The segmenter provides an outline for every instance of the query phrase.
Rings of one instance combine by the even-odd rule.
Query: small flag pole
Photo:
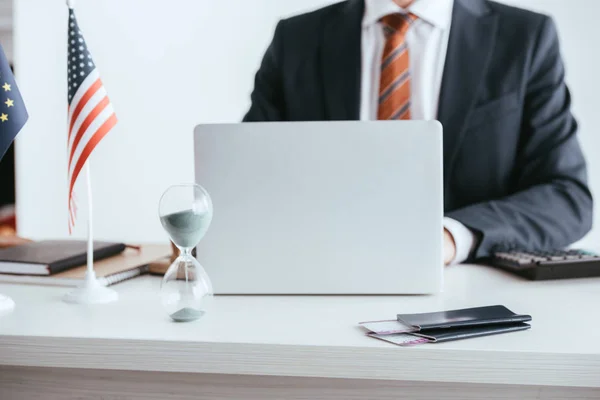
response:
[[[95,273],[93,267],[93,213],[92,190],[90,170],[90,160],[87,160],[85,165],[86,175],[86,180],[88,200],[88,225],[87,248],[87,263],[86,278],[89,277],[96,279]]]
[[[87,244],[87,265],[86,274],[84,280],[80,286],[74,290],[66,294],[64,298],[65,302],[80,304],[99,304],[110,303],[118,300],[118,293],[112,289],[106,287],[99,282],[96,276],[93,266],[93,215],[92,188],[90,170],[90,160],[88,159],[85,165],[88,202],[88,221]]]
[[[87,265],[85,278],[81,285],[77,288],[64,296],[64,301],[71,303],[82,304],[99,304],[110,303],[118,300],[118,293],[112,289],[106,287],[99,282],[96,276],[93,266],[93,256],[94,252],[93,243],[93,214],[92,187],[90,169],[90,158],[85,163],[85,171],[88,201],[87,220],[88,224],[87,235]],[[68,9],[73,9],[75,0],[67,0]]]

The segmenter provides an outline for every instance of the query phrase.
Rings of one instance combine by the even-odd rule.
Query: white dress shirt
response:
[[[380,19],[389,14],[410,12],[418,17],[406,33],[406,40],[409,53],[409,64],[411,84],[411,119],[432,120],[437,118],[439,97],[452,18],[453,0],[416,0],[406,9],[402,9],[392,0],[365,0],[365,11],[362,23],[362,66],[360,116],[360,120],[376,120],[378,115],[378,104],[381,60],[385,43],[385,39]],[[456,245],[456,255],[452,263],[459,263],[467,259],[476,243],[474,234],[460,222],[444,217],[444,226],[451,233]]]

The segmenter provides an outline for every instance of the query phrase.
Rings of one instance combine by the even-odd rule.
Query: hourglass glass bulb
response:
[[[191,252],[206,233],[212,219],[212,202],[207,192],[198,184],[172,186],[166,191],[161,198],[159,206],[159,213],[162,225],[180,251],[180,255],[172,263],[164,277],[161,286],[161,297],[163,306],[173,321],[182,322],[192,321],[204,316],[212,300],[213,292],[211,281],[199,262],[193,257]]]

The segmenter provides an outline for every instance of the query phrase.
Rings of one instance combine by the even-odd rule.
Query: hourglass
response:
[[[159,214],[162,225],[180,252],[165,274],[161,286],[161,298],[163,306],[173,321],[180,322],[186,322],[198,319],[204,315],[212,302],[213,292],[211,281],[203,268],[193,255],[192,251],[204,236],[210,225],[212,219],[213,209],[211,199],[205,189],[195,184],[174,185],[167,189],[160,199],[159,208]]]

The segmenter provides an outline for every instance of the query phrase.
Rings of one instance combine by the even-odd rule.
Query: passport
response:
[[[417,331],[436,329],[442,329],[479,326],[502,324],[510,324],[531,321],[532,317],[529,315],[524,315],[516,314],[504,306],[499,305],[474,308],[451,310],[438,312],[411,314],[397,314],[397,320],[405,324],[412,327]]]
[[[530,324],[524,323],[532,320],[531,315],[517,314],[502,305],[494,305],[482,307],[425,313],[407,314],[398,314],[396,320],[373,321],[359,323],[368,331],[368,336],[402,346],[407,346],[431,342],[442,342],[526,330],[531,328]]]
[[[413,333],[411,335],[423,338],[436,343],[440,342],[465,339],[511,332],[526,330],[532,328],[529,324],[521,322],[517,323],[489,325],[456,328],[427,330]]]

